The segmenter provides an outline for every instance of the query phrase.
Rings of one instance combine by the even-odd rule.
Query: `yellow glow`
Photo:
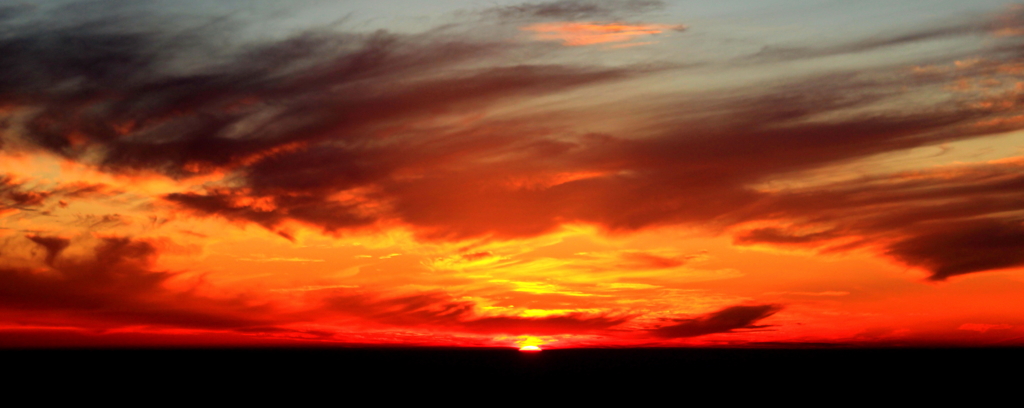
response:
[[[537,346],[529,345],[525,346],[524,346],[519,349],[520,351],[531,352],[538,352],[542,350]]]

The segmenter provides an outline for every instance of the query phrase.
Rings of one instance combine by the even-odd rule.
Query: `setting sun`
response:
[[[524,346],[519,349],[519,351],[530,352],[537,352],[541,351],[541,348],[537,346],[529,345],[528,346]]]

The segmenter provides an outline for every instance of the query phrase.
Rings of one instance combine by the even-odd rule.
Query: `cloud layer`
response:
[[[318,327],[340,321],[366,330],[403,330],[503,336],[610,336],[662,342],[752,333],[784,308],[780,302],[750,300],[749,293],[691,308],[662,306],[656,310],[607,302],[586,311],[587,302],[562,298],[613,295],[581,292],[583,277],[566,284],[555,279],[571,272],[650,278],[590,284],[589,288],[651,290],[690,270],[685,250],[655,247],[528,257],[536,239],[558,240],[570,228],[590,228],[602,237],[633,236],[665,227],[702,237],[725,237],[739,247],[796,249],[822,254],[865,253],[924,271],[932,281],[1024,265],[1024,177],[1020,157],[942,165],[938,159],[912,170],[879,168],[854,178],[843,167],[921,148],[968,142],[1023,128],[1024,74],[1019,11],[842,42],[769,47],[736,58],[690,61],[665,50],[691,49],[677,43],[702,34],[651,16],[667,6],[661,1],[561,1],[497,7],[421,32],[324,28],[242,42],[225,24],[183,31],[183,24],[146,15],[138,25],[123,17],[32,16],[34,8],[0,8],[0,147],[4,158],[44,157],[57,162],[29,179],[15,167],[0,170],[0,209],[7,260],[0,267],[0,309],[34,325],[58,326],[72,320],[89,329],[137,326],[238,333],[286,333],[338,340]],[[299,295],[210,295],[169,289],[178,272],[161,269],[158,259],[169,242],[159,225],[176,216],[191,223],[180,230],[216,220],[277,234],[284,245],[304,246],[301,232],[339,241],[350,234],[409,235],[424,258],[380,273],[364,263],[328,273],[358,282],[317,281]],[[48,179],[69,168],[90,170],[114,179],[157,180],[165,184],[156,195],[107,184]],[[891,49],[984,37],[991,42],[941,58],[891,57]],[[121,225],[128,218],[105,208],[118,205],[127,213],[151,217],[150,236],[99,234],[100,225]],[[495,310],[496,305],[544,297],[561,312],[530,316]],[[523,271],[546,262],[551,266],[530,279],[482,274],[517,264]],[[838,67],[821,62],[831,57],[859,57],[879,62],[871,67]],[[657,37],[644,59],[607,45],[634,45]],[[773,293],[851,293],[827,288],[788,288]],[[315,259],[303,256],[254,253],[237,259]],[[190,239],[221,243],[207,232],[188,232]],[[360,256],[386,264],[401,253]],[[408,278],[424,268],[447,279]],[[268,273],[301,275],[285,267]]]
[[[709,100],[707,112],[680,112],[670,104],[658,107],[658,114],[635,118],[642,130],[623,129],[621,134],[571,132],[537,114],[504,118],[487,112],[535,98],[659,73],[647,67],[515,62],[508,55],[540,46],[532,43],[497,44],[500,38],[471,39],[440,32],[421,35],[310,32],[277,42],[248,46],[227,54],[223,61],[188,70],[172,69],[175,62],[194,54],[186,47],[156,47],[169,40],[163,33],[88,24],[17,30],[0,40],[0,63],[7,73],[0,86],[0,101],[25,113],[9,119],[8,143],[21,143],[117,173],[154,172],[178,179],[218,172],[224,180],[203,190],[168,194],[165,199],[197,214],[254,223],[275,231],[292,221],[332,233],[395,221],[412,226],[426,239],[532,236],[552,231],[565,223],[590,223],[615,231],[678,223],[717,227],[802,209],[784,194],[775,196],[749,187],[776,177],[874,155],[969,138],[1015,128],[1002,111],[982,104],[950,103],[873,113],[870,107],[898,99],[899,89],[914,79],[923,89],[944,79],[892,78],[866,73],[825,75]],[[911,235],[885,251],[900,261],[930,269],[935,279],[1017,263],[1005,259],[997,242],[971,252],[981,259],[959,266],[927,257],[923,250],[947,242],[957,225],[900,231]],[[597,3],[561,2],[497,10],[523,19],[595,16],[612,10],[645,10],[658,5],[650,2]],[[997,23],[971,23],[960,27],[925,30],[871,43],[885,45],[910,43],[940,36],[972,35]],[[738,236],[737,243],[792,243],[853,233],[832,228],[820,235],[787,236],[769,228]],[[7,186],[8,207],[38,205],[48,192],[18,192]],[[598,25],[598,36],[634,33]],[[876,47],[851,45],[835,46],[848,52],[864,52]],[[991,228],[972,224],[963,228],[981,233]],[[475,114],[486,115],[466,123],[458,118]],[[769,212],[756,213],[765,201],[771,202]],[[583,23],[542,23],[576,27]],[[902,207],[889,217],[901,218]]]

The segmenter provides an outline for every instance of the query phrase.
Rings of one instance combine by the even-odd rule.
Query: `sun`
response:
[[[520,348],[519,351],[528,352],[538,352],[542,350],[537,346],[532,345],[528,345]]]

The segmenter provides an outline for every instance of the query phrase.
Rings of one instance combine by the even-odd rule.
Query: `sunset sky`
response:
[[[1024,345],[1024,5],[1002,1],[638,0],[524,2],[503,0],[97,1],[11,1],[0,4],[0,347],[95,346],[341,346],[352,345],[541,347],[794,346],[957,346]]]

